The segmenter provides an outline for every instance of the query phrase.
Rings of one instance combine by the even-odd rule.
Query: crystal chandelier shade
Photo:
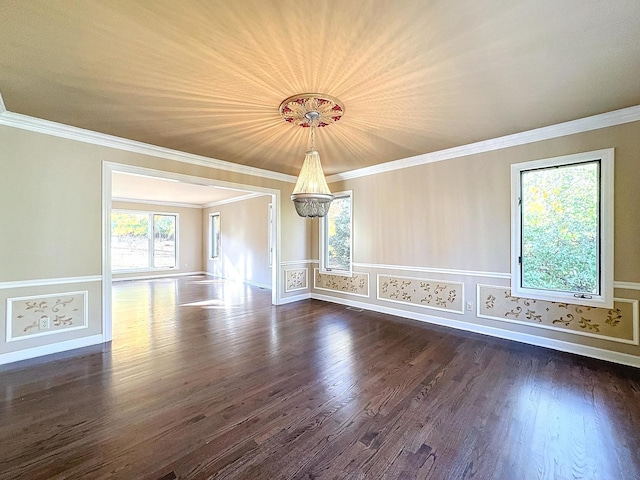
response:
[[[315,150],[311,150],[306,152],[302,167],[296,185],[290,197],[294,203],[298,215],[305,217],[322,217],[328,212],[333,196],[329,189],[321,166],[319,153]]]
[[[315,129],[327,126],[339,121],[344,112],[344,107],[340,101],[330,96],[318,94],[302,94],[285,99],[280,106],[280,113],[287,122],[306,128],[310,128],[310,149],[306,153],[301,170],[291,197],[299,217],[323,217],[328,213],[333,197],[329,189],[321,166],[319,153],[315,149]]]

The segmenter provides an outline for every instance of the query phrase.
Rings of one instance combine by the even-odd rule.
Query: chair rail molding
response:
[[[92,275],[90,276],[65,277],[41,279],[14,281],[0,282],[0,289],[7,289],[44,286],[80,283],[86,283],[102,281],[104,276],[100,275]]]

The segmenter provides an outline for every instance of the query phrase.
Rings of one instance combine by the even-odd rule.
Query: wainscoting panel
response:
[[[324,290],[365,297],[369,297],[369,273],[359,273],[353,272],[352,276],[333,275],[329,274],[322,274],[317,267],[314,271],[314,288],[320,290]]]
[[[289,292],[308,289],[308,268],[298,268],[296,269],[289,269],[285,270],[285,292]]]
[[[382,300],[461,314],[464,314],[464,283],[456,282],[445,280],[435,280],[412,277],[378,274],[377,279],[377,299]]]
[[[510,288],[477,284],[477,316],[479,317],[532,326],[586,336],[635,345],[639,345],[638,318],[638,300],[615,298],[613,309],[580,306],[571,304],[529,299],[511,296]]]
[[[62,331],[78,330],[88,327],[88,291],[77,291],[24,297],[7,298],[6,323],[7,329],[6,336],[7,342],[58,333]]]

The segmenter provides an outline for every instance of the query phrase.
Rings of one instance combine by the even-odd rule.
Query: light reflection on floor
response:
[[[187,322],[190,328],[200,328],[203,335],[208,335],[211,322],[223,322],[226,335],[233,339],[240,334],[237,318],[242,315],[242,309],[252,305],[257,295],[270,301],[270,292],[251,287],[241,282],[236,282],[202,276],[193,276],[186,278],[168,278],[139,281],[117,281],[113,283],[113,299],[112,303],[113,335],[112,356],[115,363],[127,364],[134,354],[137,360],[162,356],[163,360],[170,358],[181,335],[182,322]],[[153,375],[149,375],[147,380],[138,377],[137,386],[146,381],[153,382]],[[277,338],[276,318],[274,314],[271,320],[275,337]],[[191,320],[195,314],[198,319],[194,326]],[[237,346],[232,351],[239,351],[243,347]],[[163,346],[158,350],[157,345]],[[161,372],[160,365],[157,373]],[[205,311],[209,313],[196,313]]]
[[[322,355],[317,357],[317,362],[323,371],[323,379],[327,389],[342,388],[346,385],[354,385],[355,381],[354,370],[354,361],[353,342],[351,336],[351,329],[347,326],[338,321],[328,320],[320,324],[321,331],[319,336],[321,343],[321,349]],[[334,374],[338,370],[341,372],[339,377]]]

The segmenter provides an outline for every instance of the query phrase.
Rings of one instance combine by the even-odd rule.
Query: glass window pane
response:
[[[522,287],[527,288],[553,290],[591,294],[599,294],[599,174],[599,161],[521,172],[522,212]]]
[[[153,268],[172,268],[176,267],[176,215],[169,215],[153,214],[154,235],[153,244],[154,245],[153,258]]]
[[[326,231],[326,237],[325,268],[335,270],[350,270],[351,256],[351,196],[335,198],[332,202],[325,221]]]
[[[211,215],[211,258],[214,259],[219,257],[220,253],[220,241],[221,243],[220,234],[220,214]]]
[[[111,252],[112,270],[147,268],[149,267],[149,241],[148,237],[149,229],[149,215],[114,211],[111,217]]]

